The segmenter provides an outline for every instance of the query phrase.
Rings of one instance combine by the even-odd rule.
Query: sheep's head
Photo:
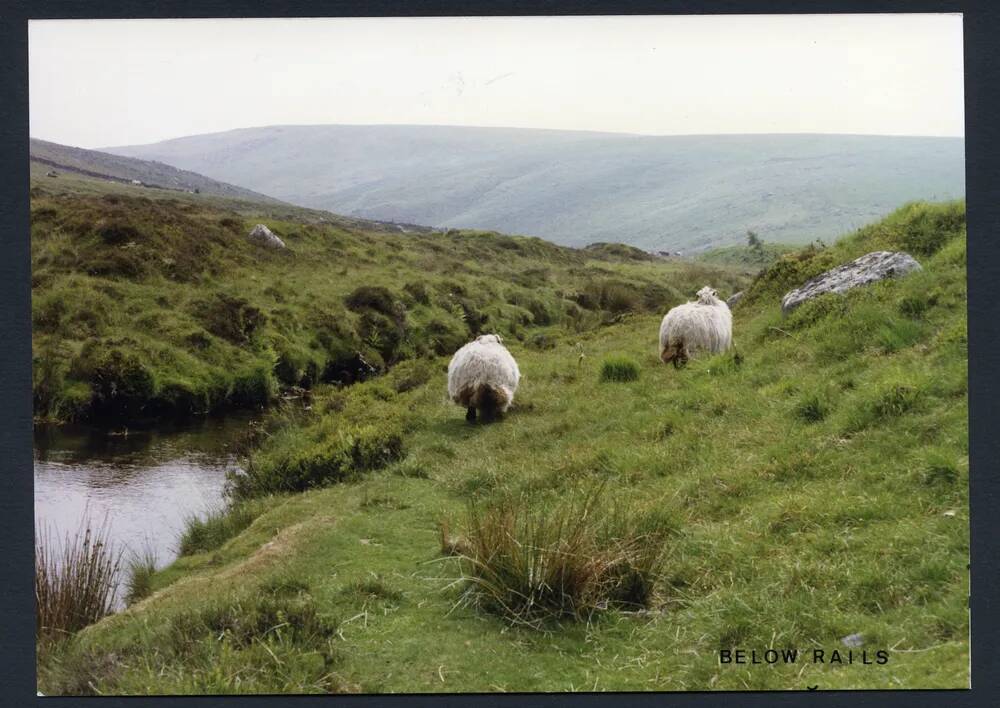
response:
[[[487,335],[482,335],[477,338],[477,342],[484,344],[502,344],[502,337],[498,334],[485,334]]]
[[[709,286],[706,286],[697,292],[698,301],[703,304],[715,304],[718,300],[718,295],[717,291]]]

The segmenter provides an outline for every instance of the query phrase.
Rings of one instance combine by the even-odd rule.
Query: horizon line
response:
[[[29,134],[29,138],[85,149],[98,151],[123,147],[138,147],[185,139],[245,131],[286,128],[405,128],[491,130],[561,133],[576,133],[586,135],[643,138],[685,138],[738,137],[757,136],[761,137],[812,136],[912,138],[958,139],[964,141],[965,135],[893,133],[821,132],[814,131],[766,132],[761,131],[705,133],[694,132],[672,133],[646,133],[585,129],[456,124],[426,123],[276,123],[239,127],[180,135],[144,142],[107,144],[96,147],[85,147]]]

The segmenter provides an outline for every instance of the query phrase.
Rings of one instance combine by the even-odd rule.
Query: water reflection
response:
[[[35,429],[34,490],[36,523],[60,538],[79,529],[85,514],[98,524],[106,517],[113,544],[137,554],[149,550],[161,566],[175,558],[178,538],[189,515],[201,515],[221,505],[226,471],[237,466],[236,452],[253,419],[245,414],[163,426],[147,430],[105,430],[82,426],[40,427]]]

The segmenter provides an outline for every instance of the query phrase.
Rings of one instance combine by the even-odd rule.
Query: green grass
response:
[[[600,377],[601,382],[629,382],[639,379],[640,366],[635,360],[628,357],[618,356],[613,356],[605,359],[602,363]]]
[[[32,183],[31,228],[34,407],[35,418],[54,421],[97,420],[116,424],[237,407],[259,407],[274,401],[282,390],[355,380],[359,355],[380,373],[405,363],[449,355],[480,332],[498,332],[507,340],[547,348],[561,335],[595,330],[637,313],[656,312],[685,300],[707,281],[728,292],[744,281],[733,269],[635,259],[631,250],[572,250],[532,238],[466,230],[404,234],[319,211],[138,188],[68,175],[55,179],[35,178]],[[287,251],[262,250],[245,241],[247,232],[256,222],[264,222],[289,245]]]
[[[417,692],[906,688],[964,688],[969,682],[969,587],[967,350],[963,204],[913,205],[830,246],[781,259],[759,275],[733,321],[743,363],[735,367],[729,354],[695,359],[681,372],[658,363],[656,345],[660,312],[632,312],[606,326],[575,331],[571,320],[552,325],[553,345],[544,349],[518,337],[506,340],[524,376],[512,409],[498,426],[469,426],[445,394],[447,356],[344,389],[316,386],[310,415],[277,420],[251,458],[273,466],[324,452],[336,432],[364,429],[401,436],[400,454],[330,477],[304,492],[276,496],[254,522],[216,548],[182,557],[153,576],[154,595],[132,610],[109,617],[39,654],[39,687],[44,693],[220,693],[302,691]],[[570,570],[559,548],[584,548],[583,563],[626,555],[612,540],[638,538],[655,529],[663,542],[640,545],[656,553],[644,602],[616,606],[613,593],[577,593],[599,611],[564,612],[574,594],[544,591],[546,622],[518,622],[479,593],[467,594],[482,576],[510,600],[541,588],[525,581],[531,558],[553,558]],[[802,279],[875,248],[900,248],[908,241],[922,246],[921,272],[804,306],[782,319],[779,297]],[[841,637],[863,633],[866,648],[889,651],[887,667],[804,663],[769,666],[719,665],[720,648],[844,649]],[[601,366],[609,357],[628,357],[642,367],[642,385],[600,385]],[[609,497],[592,508],[618,522],[608,525],[580,512],[581,495],[600,486]],[[268,634],[280,612],[297,624]],[[582,517],[580,533],[566,532]]]
[[[754,272],[762,270],[786,254],[801,250],[801,246],[782,243],[762,243],[758,249],[747,245],[736,245],[713,248],[697,255],[697,260],[701,262],[716,265],[738,266]]]
[[[157,567],[155,552],[149,548],[140,551],[131,553],[127,559],[125,570],[125,605],[131,605],[149,596],[153,590],[153,577],[156,573]]]
[[[213,511],[204,516],[193,516],[188,519],[180,539],[178,551],[183,556],[212,551],[221,547],[224,543],[244,530],[259,516],[266,510],[273,500],[265,497],[251,501],[236,503]]]

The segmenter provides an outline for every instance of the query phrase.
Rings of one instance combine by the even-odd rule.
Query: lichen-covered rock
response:
[[[282,249],[286,248],[286,244],[266,226],[263,224],[257,224],[250,232],[247,237],[250,242],[259,245],[271,248],[277,248]]]
[[[786,314],[805,301],[827,293],[842,293],[850,289],[889,278],[899,277],[921,268],[920,264],[909,254],[902,252],[877,251],[865,255],[855,260],[825,272],[811,279],[798,288],[786,293],[782,300],[782,312]]]
[[[744,291],[740,291],[735,293],[728,298],[726,302],[727,306],[731,309],[742,299],[744,295]]]

